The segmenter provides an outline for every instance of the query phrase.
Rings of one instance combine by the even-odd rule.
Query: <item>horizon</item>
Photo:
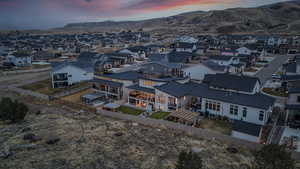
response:
[[[247,0],[242,2],[242,0],[155,0],[151,1],[147,0],[121,0],[112,0],[109,2],[102,0],[75,0],[71,3],[64,0],[59,2],[58,0],[43,0],[39,1],[35,0],[28,0],[25,2],[21,0],[0,0],[0,13],[2,17],[0,19],[0,30],[42,30],[62,27],[68,24],[75,23],[103,22],[108,21],[116,22],[125,21],[139,21],[174,16],[179,14],[200,11],[204,11],[221,10],[233,8],[249,8],[282,2],[286,2],[290,0]],[[20,17],[24,17],[21,20]]]

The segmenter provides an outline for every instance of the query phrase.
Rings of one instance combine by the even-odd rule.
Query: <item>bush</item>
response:
[[[13,123],[15,123],[24,120],[25,117],[28,111],[28,108],[25,104],[21,103],[20,103],[16,100],[14,101],[9,98],[2,98],[2,100],[0,102],[0,120],[9,120]]]
[[[286,151],[285,147],[281,145],[270,144],[265,146],[260,150],[256,152],[255,153],[255,158],[254,169],[295,169],[295,161],[292,159],[291,154],[291,153]]]
[[[193,151],[187,152],[184,151],[180,153],[178,159],[176,166],[176,169],[201,169],[203,168],[202,164],[202,160],[200,156],[196,153],[192,152]]]

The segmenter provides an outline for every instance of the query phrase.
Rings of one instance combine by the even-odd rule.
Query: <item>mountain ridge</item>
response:
[[[168,29],[178,32],[207,33],[227,33],[250,32],[259,33],[257,32],[272,33],[300,33],[300,1],[287,1],[258,7],[248,8],[231,8],[222,10],[202,11],[197,11],[189,12],[167,17],[149,19],[138,21],[112,21],[76,23],[67,24],[63,29],[72,30],[80,29],[81,30],[93,30],[93,29],[106,31],[111,30],[133,30],[142,29],[151,30]]]

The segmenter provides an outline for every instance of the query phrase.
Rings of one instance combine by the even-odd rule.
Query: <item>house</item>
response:
[[[210,56],[209,59],[211,61],[219,65],[224,66],[228,66],[233,65],[241,63],[240,62],[239,58],[231,56],[221,55],[212,55],[214,56]]]
[[[199,40],[193,37],[187,36],[182,36],[177,38],[176,39],[175,41],[187,43],[197,43],[198,41]]]
[[[158,78],[165,77],[182,77],[184,76],[184,72],[182,70],[182,64],[175,63],[161,62],[148,62],[150,63],[143,64],[139,70],[144,76],[150,76]]]
[[[171,63],[187,63],[191,62],[193,55],[192,53],[188,52],[180,52],[172,51],[174,52],[170,52],[168,55],[168,61]]]
[[[203,83],[199,84],[198,83],[190,82],[182,84],[177,82],[172,82],[156,87],[155,86],[158,103],[156,104],[156,108],[163,111],[168,111],[177,110],[188,107],[188,106],[192,101],[196,103],[197,111],[204,113],[206,112],[214,116],[220,116],[227,117],[233,120],[241,120],[251,123],[261,125],[265,125],[267,122],[272,112],[272,108],[275,101],[276,100],[272,98],[259,93],[253,94],[247,94],[240,92],[233,92],[212,88],[207,84]],[[163,102],[158,101],[162,100]]]
[[[228,66],[220,65],[216,63],[209,60],[196,65],[184,67],[183,70],[186,75],[189,75],[190,78],[194,80],[197,80],[202,81],[204,78],[206,74],[211,74],[224,73],[229,72],[229,68]]]
[[[235,50],[237,51],[239,55],[251,55],[252,54],[252,50],[251,50],[246,47],[241,47]]]
[[[119,51],[119,53],[121,53],[130,54],[136,58],[140,58],[144,59],[146,58],[148,53],[147,52],[147,48],[143,46],[135,46],[133,47],[132,47],[125,49]]]
[[[137,83],[140,77],[141,79],[142,75],[143,74],[133,71],[126,71],[128,72],[114,73],[109,73],[101,75],[95,75],[94,79],[92,80],[93,84],[93,90],[95,90],[95,92],[103,93],[109,98],[111,98],[117,100],[127,99],[129,94],[127,87]]]
[[[14,64],[16,66],[30,66],[32,63],[32,57],[30,53],[23,51],[19,51],[17,52],[12,53],[14,54],[9,54],[7,57],[7,62]]]
[[[178,43],[173,44],[173,48],[175,48],[175,51],[180,52],[189,52],[191,53],[197,49],[196,44],[192,43],[180,42],[176,42]]]
[[[94,70],[93,65],[89,64],[84,64],[80,62],[64,62],[57,65],[54,65],[50,74],[52,81],[52,87],[54,88],[58,88],[67,87],[80,82],[92,80],[94,76]]]
[[[259,79],[255,77],[246,76],[242,75],[235,75],[224,73],[226,74],[221,74],[209,75],[211,74],[206,75],[203,81],[205,83],[209,84],[210,87],[216,89],[223,90],[231,92],[234,92],[248,94],[254,94],[259,93],[261,88],[261,84]]]

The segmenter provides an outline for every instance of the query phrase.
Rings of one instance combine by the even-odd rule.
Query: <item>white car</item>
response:
[[[281,79],[281,76],[277,74],[272,74],[272,78],[275,79]]]

